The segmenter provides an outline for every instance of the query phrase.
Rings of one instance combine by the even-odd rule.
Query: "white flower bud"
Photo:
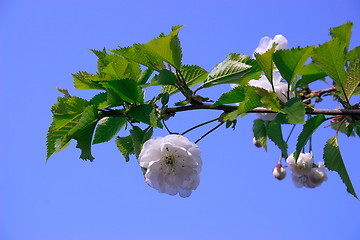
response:
[[[292,153],[287,159],[286,162],[288,163],[291,170],[291,171],[295,172],[299,175],[304,175],[310,172],[313,166],[313,158],[311,153],[300,153],[300,154],[297,161],[295,159]]]
[[[286,176],[286,171],[284,167],[280,164],[277,164],[274,168],[272,172],[274,177],[278,179],[279,180],[281,180],[285,178]]]

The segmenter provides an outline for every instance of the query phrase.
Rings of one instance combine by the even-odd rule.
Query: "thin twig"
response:
[[[195,126],[183,132],[181,135],[184,135],[189,132],[199,127],[203,126],[207,124],[218,120],[220,118],[216,118],[208,121]]]
[[[214,131],[218,128],[223,124],[225,123],[223,122],[222,122],[216,126],[212,129],[206,133],[197,140],[196,139],[195,144],[197,143],[209,134]]]

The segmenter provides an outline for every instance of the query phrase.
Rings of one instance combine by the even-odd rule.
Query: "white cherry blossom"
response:
[[[290,169],[300,175],[302,175],[306,174],[310,172],[313,166],[313,157],[311,153],[300,153],[299,158],[298,156],[297,162],[295,159],[293,155],[294,154],[289,155],[286,161],[289,165]]]
[[[192,191],[196,189],[200,182],[199,174],[202,167],[202,161],[200,156],[201,152],[199,147],[194,143],[190,142],[187,138],[181,135],[176,135],[172,134],[164,137],[159,137],[146,141],[139,156],[139,162],[140,166],[147,169],[144,176],[147,184],[162,193],[166,193],[172,195],[176,195],[178,192],[181,197],[187,197],[191,195]]]
[[[276,35],[273,40],[271,38],[266,36],[266,37],[261,38],[261,39],[257,48],[255,49],[254,54],[257,53],[262,54],[269,50],[271,48],[272,48],[274,43],[276,43],[278,44],[275,49],[275,51],[278,50],[283,49],[287,49],[288,43],[287,39],[282,35]]]

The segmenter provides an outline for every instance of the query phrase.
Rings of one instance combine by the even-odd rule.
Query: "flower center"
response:
[[[173,154],[169,154],[169,155],[164,156],[164,160],[167,166],[169,167],[173,167],[175,164],[175,156]]]

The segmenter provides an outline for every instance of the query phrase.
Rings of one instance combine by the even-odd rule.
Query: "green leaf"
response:
[[[147,69],[143,71],[140,75],[138,79],[138,83],[139,85],[143,85],[146,84],[147,81],[150,77],[154,71],[155,70],[151,68],[147,68]]]
[[[358,198],[353,187],[345,166],[344,162],[342,158],[338,144],[338,140],[336,136],[334,136],[328,140],[326,145],[325,145],[323,157],[324,158],[326,167],[330,170],[335,171],[339,174],[342,180],[346,186],[347,187],[347,191],[351,194],[356,198]]]
[[[105,142],[109,141],[119,132],[121,128],[125,126],[126,122],[126,118],[120,117],[105,117],[99,121],[97,126],[96,128],[95,135],[93,140],[93,144],[96,144]]]
[[[275,44],[274,46],[262,54],[256,53],[254,55],[257,61],[257,62],[265,74],[265,75],[271,84],[272,86],[273,84],[273,54],[275,50],[276,46]]]
[[[312,46],[302,48],[296,48],[281,50],[276,51],[273,55],[273,60],[281,74],[283,78],[287,81],[290,86],[290,89],[293,90],[295,89],[297,76],[299,75],[306,61],[311,55],[313,51],[314,47]]]
[[[268,125],[267,121],[266,121],[259,119],[255,119],[253,123],[253,128],[252,128],[254,136],[256,141],[262,145],[267,152],[267,125]]]
[[[116,141],[115,141],[117,146],[119,150],[122,154],[127,162],[130,160],[129,156],[130,154],[134,154],[134,147],[133,142],[130,134],[129,136],[123,137],[117,137]]]
[[[119,48],[111,51],[126,58],[158,71],[166,68],[162,62],[166,62],[178,69],[180,69],[181,63],[182,53],[178,37],[178,33],[181,27],[182,26],[178,26],[173,28],[172,32],[168,35],[160,35],[159,37],[152,40],[146,44],[135,44],[131,47]]]
[[[211,106],[213,107],[224,104],[228,104],[237,103],[241,102],[245,100],[245,89],[240,86],[238,86],[230,91],[221,95],[220,98]]]
[[[358,86],[359,86],[360,82],[360,59],[358,59],[353,62],[351,62],[351,64],[348,70],[346,77],[346,81],[344,89],[344,91],[349,100]]]
[[[307,120],[305,124],[303,125],[303,129],[299,136],[298,137],[297,141],[296,150],[294,153],[294,157],[296,160],[309,139],[319,126],[326,120],[324,116],[325,115],[317,115]]]
[[[98,57],[97,66],[98,71],[101,72],[111,61],[112,63],[113,57],[116,55],[111,55],[107,54],[106,50],[104,47],[103,50],[99,51],[100,50],[90,49],[90,51],[91,51]]]
[[[94,76],[95,75],[82,71],[84,72],[79,72],[75,74],[72,74],[74,82],[74,86],[76,89],[85,90],[104,90],[104,87],[100,84],[97,82],[92,80],[92,79]]]
[[[276,123],[272,121],[268,124],[267,133],[268,137],[278,146],[282,153],[282,157],[283,157],[286,159],[288,157],[287,150],[288,147],[286,142],[284,141],[282,133],[281,124]]]
[[[333,40],[326,42],[318,47],[319,48],[314,49],[313,59],[314,63],[318,65],[327,75],[333,79],[342,92],[345,87],[346,83],[346,77],[346,73],[344,68],[345,66],[346,60],[344,55],[345,43],[341,42],[335,37]]]
[[[324,71],[313,62],[310,63],[310,64],[303,66],[299,74],[302,77],[296,82],[295,87],[295,88],[304,87],[313,82],[317,80],[324,80],[327,75]]]
[[[124,101],[131,103],[142,103],[143,101],[143,93],[140,87],[138,86],[136,81],[132,79],[118,79],[120,80],[115,80],[101,83],[105,88],[110,89],[120,96]]]
[[[81,153],[80,158],[84,160],[88,160],[92,161],[94,158],[91,153],[91,145],[93,133],[98,120],[98,112],[96,107],[94,106],[90,106],[86,107],[82,114],[80,119],[76,126],[70,130],[68,134],[65,138],[70,140],[72,138],[78,141],[76,147],[80,149],[81,149]]]
[[[305,109],[304,105],[301,100],[296,98],[292,98],[286,103],[284,107],[284,111],[286,115],[286,119],[287,119],[289,124],[301,124],[305,123],[304,119],[305,115]]]
[[[135,80],[136,80],[140,77],[141,71],[140,66],[139,64],[135,62],[113,54],[110,54],[114,56],[109,64],[103,69],[102,68],[102,72],[107,74],[111,76],[114,79],[124,79],[129,78]]]
[[[78,97],[73,96],[75,97],[69,97],[71,98],[65,97],[64,98],[60,97],[58,99],[58,103],[57,103],[51,108],[51,112],[55,115],[59,115],[70,114],[78,113],[82,111],[85,107],[89,105],[89,103],[88,101]]]
[[[89,102],[91,105],[95,105],[98,109],[103,109],[108,108],[112,106],[107,100],[108,100],[108,93],[106,92],[102,92],[96,95],[92,98],[91,98]]]
[[[360,46],[358,46],[356,47],[350,51],[348,53],[346,56],[347,58],[350,62],[354,62],[355,60],[360,59]]]
[[[150,84],[151,86],[160,85],[175,85],[177,81],[177,78],[174,73],[166,69],[162,69],[164,70],[160,70],[158,75],[156,75]]]
[[[205,80],[208,74],[207,71],[200,67],[195,65],[182,65],[180,69],[180,71],[188,87],[192,87],[201,82]],[[163,87],[161,91],[162,93],[167,92],[171,95],[180,91],[174,86],[170,86],[168,85]]]
[[[350,48],[349,47],[352,31],[353,23],[349,21],[344,24],[340,26],[336,27],[330,29],[330,36],[332,36],[332,38],[338,38],[340,41],[345,43],[346,45],[346,49]]]
[[[270,109],[277,112],[284,112],[281,107],[279,99],[276,93],[272,92],[270,92],[262,88],[254,87],[252,87],[256,93],[260,96],[261,96],[261,102],[263,105],[263,107]]]
[[[255,59],[251,59],[246,55],[231,53],[233,54],[229,54],[225,60],[217,65],[208,75],[202,87],[204,88],[213,86],[213,85],[233,83],[235,84],[246,85],[248,81],[252,79],[259,79],[262,72]]]
[[[150,139],[153,133],[153,128],[149,128],[148,130],[143,130],[136,126],[131,130],[130,131],[130,135],[133,143],[135,155],[137,159],[142,149],[142,145],[149,139]]]
[[[149,104],[142,104],[142,105],[131,107],[127,113],[133,118],[138,121],[145,123],[153,127],[156,127],[157,125],[157,117],[155,113],[155,109],[153,105]]]

